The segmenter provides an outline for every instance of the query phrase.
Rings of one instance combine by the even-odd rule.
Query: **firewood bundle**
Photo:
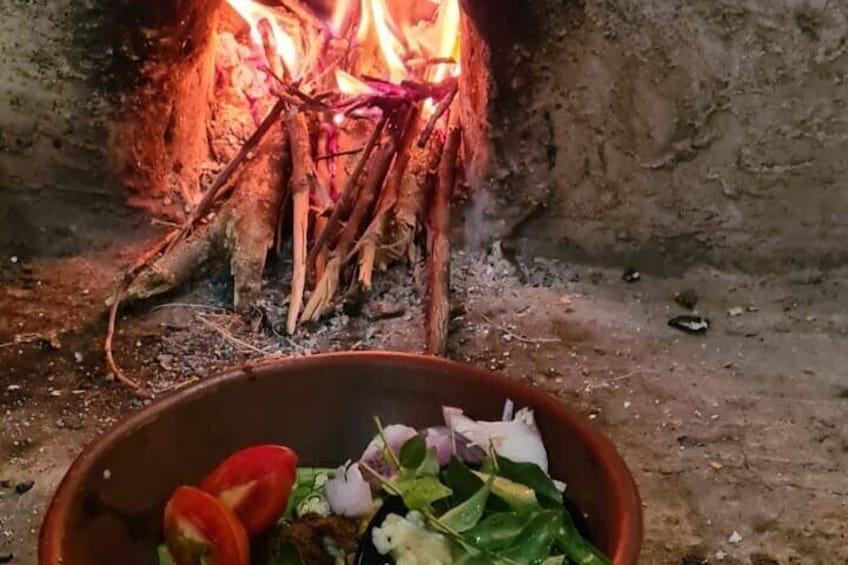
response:
[[[398,262],[414,263],[426,256],[429,286],[425,351],[436,355],[445,353],[449,309],[450,208],[460,159],[462,134],[457,101],[459,88],[457,61],[450,56],[458,51],[458,27],[443,56],[421,47],[390,45],[378,20],[380,0],[345,3],[347,12],[334,15],[331,31],[303,6],[288,6],[278,19],[270,8],[233,3],[251,27],[253,47],[262,51],[258,64],[267,79],[268,95],[255,102],[252,112],[263,112],[257,128],[211,183],[182,226],[167,235],[129,270],[115,297],[106,348],[112,371],[121,377],[110,350],[115,317],[120,300],[140,300],[166,292],[187,280],[203,263],[219,254],[228,258],[235,283],[234,308],[247,313],[260,292],[268,249],[290,250],[293,265],[286,329],[292,335],[301,323],[315,321],[331,313],[351,289],[370,291],[374,274]],[[456,1],[446,0],[429,23],[435,26],[449,25],[444,10],[459,10]],[[373,41],[361,30],[371,21]]]

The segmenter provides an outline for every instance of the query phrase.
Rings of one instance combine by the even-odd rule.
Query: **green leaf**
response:
[[[554,509],[562,508],[563,500],[562,493],[558,490],[550,477],[536,464],[524,462],[516,462],[498,455],[497,462],[498,475],[512,481],[529,487],[535,491],[542,505]]]
[[[158,565],[176,565],[175,562],[171,556],[167,547],[165,544],[160,544],[157,549],[157,553]]]
[[[484,481],[479,477],[468,467],[456,458],[452,458],[443,470],[441,474],[443,482],[453,491],[453,498],[458,503],[463,502],[471,497],[483,487]]]
[[[399,460],[402,467],[406,469],[418,469],[424,462],[427,455],[427,448],[424,436],[420,434],[417,434],[405,442],[401,448],[399,455]]]
[[[611,561],[601,552],[579,534],[570,516],[567,512],[563,512],[555,538],[556,546],[563,551],[570,560],[579,565],[611,565]]]
[[[304,565],[304,562],[298,548],[291,542],[286,541],[277,547],[268,560],[267,565]]]
[[[493,561],[492,556],[484,554],[475,554],[467,553],[454,561],[454,565],[492,565]]]
[[[549,557],[540,563],[539,565],[566,565],[565,556],[561,555],[556,555],[558,556],[553,556]]]
[[[419,476],[427,475],[436,476],[439,474],[440,468],[438,461],[438,455],[435,448],[427,449],[425,457],[421,465],[417,468],[416,473]]]
[[[499,512],[490,515],[466,532],[464,536],[473,546],[490,551],[496,551],[509,546],[516,540],[527,523],[527,519],[513,512]]]
[[[494,478],[492,478],[480,489],[473,495],[462,503],[454,507],[440,517],[440,522],[452,530],[460,533],[465,532],[474,527],[482,518],[491,489]]]
[[[483,480],[487,480],[491,477],[495,477],[492,486],[492,494],[503,501],[513,510],[519,514],[525,515],[542,510],[534,490],[527,486],[514,482],[502,477],[475,472],[473,473]]]
[[[562,523],[562,513],[555,511],[543,511],[533,516],[520,533],[516,543],[503,550],[500,555],[522,565],[529,565],[545,559],[550,556],[553,545]]]
[[[393,485],[403,499],[405,506],[410,510],[421,510],[429,507],[432,503],[450,496],[452,493],[451,489],[444,485],[434,475],[396,480]]]

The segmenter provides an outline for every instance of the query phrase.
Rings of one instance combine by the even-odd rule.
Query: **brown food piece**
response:
[[[356,523],[343,517],[335,516],[323,517],[315,515],[307,515],[282,526],[274,533],[269,546],[272,555],[276,554],[281,546],[286,543],[291,543],[297,548],[305,565],[334,565],[334,559],[326,553],[322,539],[327,538],[334,540],[335,544],[347,554],[353,554],[358,546]]]

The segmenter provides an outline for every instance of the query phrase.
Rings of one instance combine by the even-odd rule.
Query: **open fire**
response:
[[[187,217],[130,269],[113,301],[106,353],[113,372],[133,387],[135,383],[122,375],[112,355],[111,341],[119,302],[144,299],[169,291],[188,279],[203,263],[222,253],[229,262],[235,284],[234,307],[248,314],[260,288],[268,249],[291,257],[292,269],[286,329],[292,335],[303,322],[320,320],[348,295],[371,290],[374,273],[396,263],[426,260],[428,277],[426,352],[442,355],[446,346],[449,306],[450,207],[462,162],[462,127],[459,108],[461,68],[461,11],[459,0],[341,0],[324,7],[288,0],[266,5],[253,0],[226,0],[232,13],[217,30],[214,55],[213,124],[208,128],[211,151],[225,166],[207,180],[199,180],[200,194],[194,203],[187,197]],[[217,134],[215,122],[232,124],[233,117],[253,133],[237,148],[228,136]]]

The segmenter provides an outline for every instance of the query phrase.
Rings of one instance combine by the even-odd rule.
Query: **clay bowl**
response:
[[[417,427],[441,423],[441,405],[459,406],[476,418],[499,419],[505,399],[533,408],[548,448],[553,476],[567,483],[570,500],[585,516],[590,539],[619,565],[636,564],[642,537],[640,496],[626,466],[610,442],[582,417],[551,397],[493,373],[433,358],[392,353],[345,353],[281,360],[235,369],[174,394],[137,413],[87,447],[70,468],[53,499],[40,532],[39,559],[40,565],[155,565],[155,548],[160,539],[161,512],[169,495],[181,483],[196,483],[223,458],[242,447],[265,442],[288,444],[298,451],[304,464],[333,467],[348,458],[356,458],[373,434],[372,416],[377,415],[386,423],[401,422]]]

